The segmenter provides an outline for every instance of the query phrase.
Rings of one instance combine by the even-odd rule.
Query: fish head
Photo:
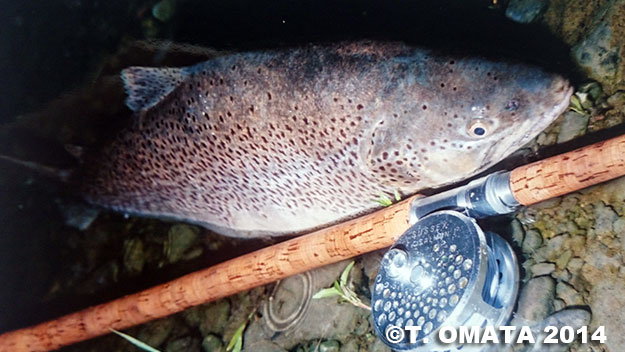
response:
[[[527,143],[556,119],[568,107],[572,88],[567,79],[536,67],[502,62],[486,62],[479,59],[447,61],[434,67],[426,83],[412,88],[419,91],[412,102],[404,103],[399,112],[390,116],[382,116],[371,131],[369,143],[363,145],[366,162],[371,174],[383,184],[405,192],[414,192],[426,187],[435,187],[460,181],[490,167]]]

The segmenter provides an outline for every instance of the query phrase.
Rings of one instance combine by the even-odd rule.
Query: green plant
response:
[[[380,194],[379,198],[375,200],[376,202],[385,207],[387,207],[393,204],[393,202],[386,194],[380,193]],[[401,199],[401,195],[400,195],[398,190],[394,190],[394,195],[395,201],[400,201]]]
[[[228,344],[226,350],[228,352],[232,351],[233,352],[240,352],[242,348],[243,338],[243,333],[249,321],[255,313],[255,310],[249,314],[247,318],[237,329]]]
[[[571,110],[583,115],[589,115],[589,112],[582,106],[582,102],[578,96],[579,95],[572,95],[570,99],[570,105],[569,107]]]
[[[121,332],[114,329],[110,329],[110,331],[120,336],[125,339],[132,344],[141,349],[145,351],[152,352],[160,352],[159,350],[154,348],[139,340],[131,336]]]
[[[338,296],[344,300],[356,306],[364,309],[371,310],[371,307],[365,304],[358,298],[357,294],[348,287],[348,280],[349,274],[353,267],[355,262],[351,261],[347,266],[342,273],[339,280],[334,282],[333,286],[320,290],[311,298],[316,299]]]

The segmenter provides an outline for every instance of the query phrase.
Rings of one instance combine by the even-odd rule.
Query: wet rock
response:
[[[522,246],[523,241],[525,236],[525,232],[523,228],[522,223],[516,218],[511,221],[510,226],[510,230],[512,237],[513,240],[517,245]]]
[[[565,352],[569,350],[570,343],[548,344],[543,344],[537,342],[542,341],[546,337],[545,330],[546,326],[554,326],[558,328],[558,330],[566,326],[571,326],[575,331],[583,326],[587,326],[590,322],[591,318],[591,314],[587,311],[583,309],[564,309],[566,310],[559,311],[551,315],[540,323],[532,326],[531,328],[533,333],[536,338],[537,343],[532,346],[528,351],[537,352]]]
[[[550,5],[543,17],[543,23],[546,25],[564,41],[570,46],[572,46],[579,41],[582,36],[592,24],[594,18],[601,6],[610,0],[568,0],[564,1],[556,0],[552,0]]]
[[[175,224],[168,230],[168,238],[165,244],[164,252],[167,258],[169,263],[174,263],[182,259],[187,251],[194,245],[198,237],[200,230],[196,227],[184,224]]]
[[[162,22],[166,22],[170,20],[173,16],[175,11],[175,0],[161,0],[155,4],[152,8],[152,14],[154,17]]]
[[[359,352],[359,347],[358,343],[356,339],[349,339],[349,340],[345,342],[341,345],[340,352]]]
[[[536,140],[537,144],[541,146],[547,146],[555,144],[557,139],[557,134],[553,133],[551,133],[541,132],[538,136]]]
[[[392,352],[392,350],[382,342],[379,338],[375,338],[375,339],[372,344],[369,345],[369,352]]]
[[[386,251],[387,250],[380,250],[369,253],[362,256],[362,262],[364,274],[369,278],[369,285],[371,289],[372,287],[378,272],[380,265],[382,259]]]
[[[136,275],[142,272],[145,263],[145,256],[143,243],[140,238],[131,238],[124,241],[123,248],[123,265],[126,272],[130,275]]]
[[[550,276],[542,276],[531,279],[522,289],[519,298],[518,308],[512,323],[527,322],[538,322],[547,317],[553,310],[553,303],[555,292],[555,282]]]
[[[531,254],[535,252],[542,244],[543,240],[541,235],[538,231],[534,230],[528,230],[526,233],[525,238],[523,242],[522,249],[525,254]]]
[[[584,115],[574,111],[569,111],[564,114],[564,116],[557,139],[557,143],[561,143],[569,141],[575,138],[585,134],[588,125],[589,119],[589,115]]]
[[[562,282],[558,282],[556,286],[556,293],[557,297],[561,299],[565,302],[567,306],[583,305],[584,303],[583,299],[580,293],[579,293],[570,285],[566,283]]]
[[[545,242],[544,246],[540,247],[536,252],[536,258],[542,258],[547,261],[551,262],[555,262],[559,258],[562,253],[563,248],[566,248],[565,243],[569,242],[570,237],[567,233],[567,235],[560,235],[552,238]]]
[[[556,267],[560,270],[564,269],[573,255],[573,252],[570,250],[566,250],[557,258],[556,263]]]
[[[243,349],[242,352],[286,352],[288,351],[284,349],[278,345],[270,341],[265,340],[261,340]]]
[[[290,349],[297,341],[306,341],[318,339],[322,337],[340,340],[346,338],[351,332],[354,326],[359,325],[359,319],[366,319],[365,316],[368,312],[362,309],[347,303],[339,304],[336,300],[326,299],[312,300],[309,309],[300,326],[287,334],[281,334],[273,340],[284,348]]]
[[[340,303],[336,297],[309,300],[307,311],[297,323],[281,331],[276,331],[274,326],[283,325],[281,321],[289,315],[285,316],[274,302],[269,306],[269,298],[265,299],[262,319],[252,322],[246,331],[244,341],[246,347],[260,340],[270,339],[281,347],[290,350],[300,343],[320,339],[343,340],[362,324],[369,312],[348,303]],[[312,279],[311,291],[313,294],[324,288],[331,286],[339,277],[349,261],[345,261],[331,265],[325,266],[310,272]],[[272,293],[271,297],[287,297],[289,292],[279,293]],[[283,289],[297,290],[297,285],[283,286]],[[293,283],[304,283],[300,280]],[[290,308],[289,312],[295,310]]]
[[[334,340],[328,340],[323,342],[319,345],[318,350],[320,352],[339,352],[340,347],[340,343],[338,341]]]
[[[584,280],[585,280],[592,285],[603,280],[605,276],[612,274],[618,273],[619,269],[621,266],[621,255],[617,251],[613,250],[598,242],[592,242],[586,250],[585,261],[586,261],[581,270],[581,274]]]
[[[577,274],[581,269],[585,261],[581,258],[577,257],[576,258],[572,258],[569,262],[567,266],[567,268],[572,274],[577,275]]]
[[[244,324],[247,326],[245,335],[243,339],[244,347],[247,347],[247,331],[252,323],[258,319],[250,318],[250,314],[255,313],[265,297],[265,288],[261,287],[258,287],[248,291],[239,293],[236,296],[230,297],[231,307],[231,313],[223,329],[222,337],[224,341],[230,341],[239,328]]]
[[[534,21],[540,17],[545,11],[549,5],[549,0],[512,0],[508,3],[508,7],[506,9],[505,15],[512,20],[521,23],[529,23]]]
[[[556,266],[552,263],[540,263],[533,265],[531,268],[532,276],[534,277],[548,275],[555,271]]]
[[[568,282],[572,279],[572,275],[571,274],[568,270],[564,269],[565,270],[556,270],[553,274],[552,272],[551,276],[558,281]]]
[[[625,44],[625,36],[623,32],[623,21],[625,20],[622,15],[625,8],[625,0],[611,0],[595,15],[591,26],[592,30],[571,50],[574,58],[577,62],[585,71],[588,76],[600,82],[607,91],[614,91],[624,84],[623,80],[625,73],[625,63],[622,57],[625,53],[621,52],[622,48]]]
[[[197,352],[201,351],[201,345],[199,339],[189,336],[185,337],[182,337],[174,340],[166,344],[165,352]]]
[[[611,236],[613,231],[613,223],[617,220],[618,216],[614,210],[611,207],[607,206],[601,202],[596,203],[594,208],[595,222],[595,234],[599,236]]]
[[[100,213],[99,209],[88,206],[82,203],[77,203],[65,200],[57,199],[56,202],[65,220],[65,224],[68,226],[73,227],[81,231],[85,230],[93,223]]]
[[[203,338],[201,346],[204,352],[225,352],[225,348],[223,343],[220,338],[215,335],[211,334],[208,335]]]
[[[200,331],[203,335],[207,335],[212,333],[217,334],[222,334],[230,313],[230,304],[227,299],[223,299],[212,303],[208,305],[204,311],[204,317],[200,325]]]
[[[625,232],[625,219],[623,218],[619,218],[615,220],[612,226],[614,232],[617,236],[621,236],[622,237]]]
[[[598,282],[590,291],[589,302],[593,315],[591,327],[595,328],[600,325],[605,326],[607,340],[606,345],[610,351],[621,351],[623,346],[625,346],[625,334],[623,334],[623,326],[625,326],[625,289],[625,281],[622,277],[606,275],[602,281]]]
[[[615,107],[620,107],[625,106],[625,91],[618,91],[615,93],[607,98],[607,102],[610,106]]]
[[[82,294],[89,294],[94,293],[104,288],[109,287],[118,281],[119,267],[118,263],[114,261],[109,261],[103,265],[99,268],[95,270],[87,280],[77,288],[77,291]]]
[[[554,311],[559,311],[567,307],[566,303],[563,300],[559,299],[555,299],[554,302]]]
[[[275,332],[280,332],[288,330],[297,325],[303,318],[306,313],[312,297],[314,289],[311,287],[313,278],[312,272],[305,272],[289,277],[278,282],[275,286],[268,300],[264,303],[262,312],[266,324],[269,329]]]
[[[140,341],[144,342],[149,345],[156,348],[162,345],[170,335],[174,327],[174,323],[173,319],[169,318],[159,319],[155,321],[149,323],[143,326],[137,336]]]

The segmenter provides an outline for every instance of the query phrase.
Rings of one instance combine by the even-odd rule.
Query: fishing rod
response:
[[[181,277],[172,281],[46,322],[0,335],[0,351],[47,351],[109,333],[113,329],[123,329],[182,311],[190,307],[212,301],[303,272],[386,247],[392,247],[383,258],[372,296],[374,327],[384,342],[396,350],[409,348],[406,341],[390,341],[384,338],[385,329],[399,322],[406,324],[412,317],[415,325],[421,324],[422,328],[419,338],[421,342],[443,324],[489,323],[500,324],[509,318],[518,287],[518,269],[509,245],[495,234],[482,231],[476,224],[474,218],[510,213],[516,209],[591,186],[625,174],[625,134],[602,142],[516,168],[510,172],[498,172],[472,182],[465,186],[429,197],[414,196],[371,214],[276,244]],[[428,312],[412,310],[410,318],[393,303],[402,299],[407,303],[429,303]],[[451,279],[443,294],[430,285],[444,276]],[[431,304],[433,295],[437,305]]]

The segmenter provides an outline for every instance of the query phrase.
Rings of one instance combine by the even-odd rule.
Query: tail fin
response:
[[[58,180],[64,183],[67,183],[72,174],[72,170],[68,170],[60,169],[50,166],[43,165],[35,162],[25,160],[21,160],[10,156],[0,154],[0,159],[10,163],[27,169],[33,171],[46,177],[53,178]]]

